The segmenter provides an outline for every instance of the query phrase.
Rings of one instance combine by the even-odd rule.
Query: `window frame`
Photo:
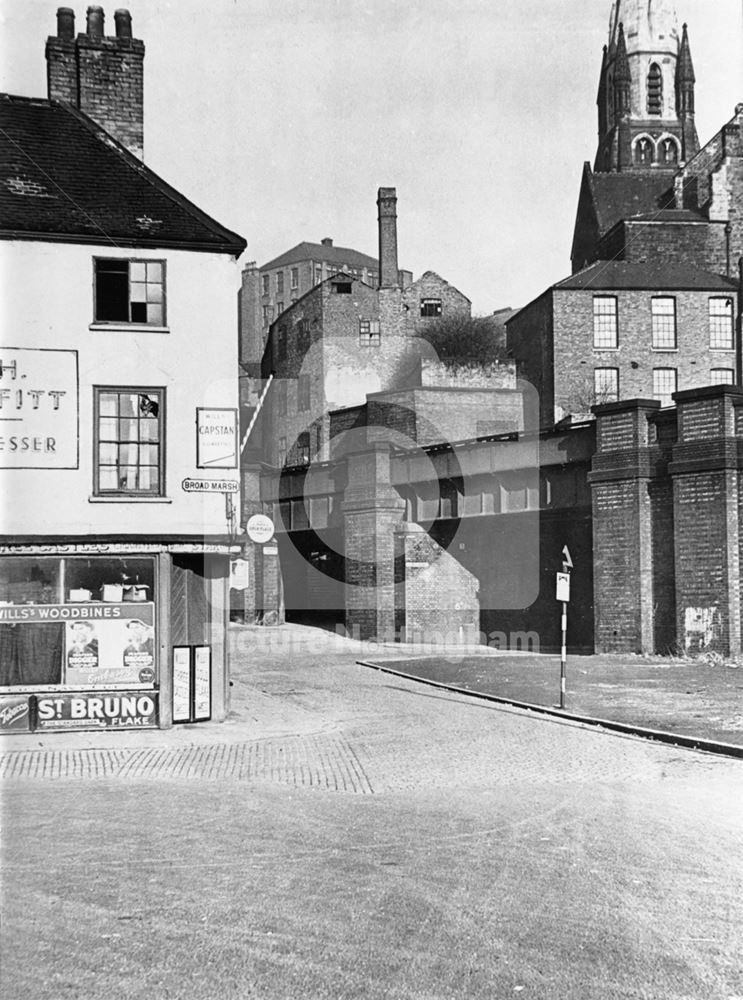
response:
[[[93,385],[93,498],[141,499],[162,498],[166,496],[166,418],[167,390],[164,386]],[[150,441],[122,442],[118,430],[115,442],[109,442],[101,439],[100,421],[102,417],[100,410],[100,397],[107,393],[125,394],[150,397],[157,396],[158,406],[158,434],[156,442]],[[120,468],[118,464],[114,466],[102,465],[100,461],[100,446],[104,443],[114,443],[117,448],[126,443],[138,445],[157,443],[158,449],[158,486],[156,490],[130,489],[112,489],[102,488],[100,484],[100,471],[102,467]],[[124,419],[117,413],[114,419],[119,420]],[[136,468],[140,468],[139,461]],[[141,418],[137,417],[138,423]]]
[[[715,385],[735,385],[735,368],[719,367],[712,367],[710,370],[710,377],[712,380],[710,384]],[[721,379],[712,377],[716,374],[720,375],[723,373],[727,374],[731,377],[728,379]]]
[[[651,301],[651,346],[654,351],[678,351],[678,330],[676,296],[652,296]],[[672,331],[672,345],[662,343],[663,338],[668,335],[668,330],[664,329],[670,316]],[[672,307],[672,312],[656,312],[656,305],[661,303],[670,303]]]
[[[290,290],[294,290],[298,289],[299,285],[299,267],[292,267],[290,270]]]
[[[381,347],[381,332],[379,320],[371,320],[359,319],[359,346],[365,348]]]
[[[708,319],[709,349],[717,351],[735,351],[735,312],[733,296],[710,296],[708,300]],[[720,339],[719,335],[721,326],[719,322],[723,317],[722,313],[716,314],[712,312],[714,303],[726,303],[726,309],[729,309],[729,321],[726,325],[727,329],[725,330],[727,343],[723,345],[715,341]],[[718,324],[713,324],[714,320],[718,320]],[[718,325],[720,329],[714,329]]]
[[[162,330],[167,328],[167,260],[163,258],[129,257],[114,257],[95,255],[92,257],[93,271],[93,319],[92,323],[93,327],[133,328],[145,330]],[[129,318],[107,319],[99,318],[98,263],[127,264],[127,309]],[[139,264],[146,265],[158,265],[161,269],[161,278],[159,282],[147,280],[146,275],[144,282],[133,282],[136,284],[159,285],[161,292],[161,315],[159,320],[151,322],[131,318],[132,305],[141,303],[132,301],[132,285],[131,264]],[[149,305],[146,298],[144,304]]]
[[[619,350],[618,322],[618,297],[614,295],[593,295],[592,300],[593,334],[593,349],[601,351]],[[602,338],[609,339],[606,331],[601,329],[598,321],[610,316],[613,320],[613,331],[608,331],[612,336],[613,343],[609,344],[600,343]],[[601,313],[596,311],[598,303],[613,303],[613,313]]]
[[[618,367],[610,366],[598,366],[594,368],[594,381],[593,392],[595,405],[599,405],[605,403],[615,402],[619,400],[620,386],[620,372]],[[612,397],[610,398],[603,396],[599,399],[599,373],[612,373],[614,385],[613,389],[609,391]],[[603,387],[600,393],[607,393],[607,388]]]
[[[673,405],[672,394],[678,391],[678,371],[677,367],[663,366],[652,368],[652,398],[660,401],[663,407]],[[671,372],[674,374],[674,389],[669,393],[660,392],[656,388],[656,375]],[[663,401],[663,397],[671,397],[670,402],[666,403]]]
[[[425,297],[420,299],[419,308],[420,318],[440,318],[443,314],[443,300],[439,297]]]

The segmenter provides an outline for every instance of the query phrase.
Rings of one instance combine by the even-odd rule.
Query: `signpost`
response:
[[[567,609],[570,598],[570,574],[573,564],[567,544],[562,550],[563,560],[563,573],[556,573],[556,599],[562,603],[561,631],[562,635],[561,652],[560,697],[560,709],[565,709],[566,679],[567,624]]]
[[[192,492],[201,493],[206,492],[230,494],[239,492],[239,483],[237,480],[223,479],[217,480],[195,479],[186,478],[182,482],[182,489],[186,492]]]

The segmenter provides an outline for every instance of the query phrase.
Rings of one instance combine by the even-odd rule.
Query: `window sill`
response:
[[[155,496],[135,495],[126,495],[122,494],[113,496],[99,496],[91,495],[88,499],[88,503],[101,503],[105,504],[116,503],[146,503],[169,504],[173,502],[172,498]]]
[[[170,334],[170,328],[166,326],[159,326],[146,324],[128,323],[123,323],[114,322],[110,323],[94,322],[89,325],[89,330],[95,332],[112,332],[121,333],[125,332],[165,334]]]
[[[672,348],[660,347],[651,347],[651,351],[654,353],[660,353],[664,354],[673,353],[679,353],[679,347]]]
[[[599,354],[610,353],[614,354],[619,353],[620,349],[619,347],[609,348],[611,347],[598,347],[594,345],[593,350],[594,354],[598,353]]]

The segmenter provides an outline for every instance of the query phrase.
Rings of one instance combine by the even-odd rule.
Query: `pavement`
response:
[[[475,762],[488,773],[491,762],[479,755],[469,718],[489,719],[508,746],[509,766],[517,776],[525,767],[540,768],[533,756],[534,738],[519,734],[539,731],[540,756],[556,741],[574,744],[564,774],[555,773],[556,782],[573,774],[592,720],[557,712],[548,717],[505,702],[489,703],[462,691],[430,688],[401,674],[379,673],[363,665],[371,655],[382,661],[385,655],[405,653],[407,647],[372,645],[301,625],[274,627],[231,626],[232,685],[230,710],[226,720],[150,730],[36,733],[6,736],[0,752],[0,779],[142,777],[229,779],[315,786],[359,793],[421,782],[421,766],[430,766],[427,781],[461,781],[461,762],[466,758],[472,779]],[[594,729],[593,739],[635,740],[611,747],[611,770],[617,776],[654,757],[656,750],[643,746],[641,729],[620,733]],[[437,702],[458,710],[454,728],[431,724],[428,714]],[[412,776],[406,774],[404,744],[415,737],[418,753]],[[511,741],[525,743],[514,756]],[[433,778],[450,761],[450,773]],[[482,739],[493,741],[489,727]],[[551,754],[553,763],[563,754]]]

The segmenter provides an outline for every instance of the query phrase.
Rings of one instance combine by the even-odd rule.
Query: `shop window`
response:
[[[659,400],[663,406],[669,406],[673,405],[672,395],[677,391],[677,370],[674,368],[657,368],[653,370],[653,398]]]
[[[154,261],[96,258],[94,262],[95,280],[95,298],[94,313],[96,322],[127,323],[157,326],[163,326],[165,322],[165,260]]]
[[[726,297],[714,297],[709,299],[709,327],[710,349],[730,350],[733,348],[733,299]]]
[[[379,321],[363,320],[359,320],[359,344],[363,347],[375,347],[380,346],[381,340],[380,326]]]
[[[662,72],[660,66],[656,63],[652,63],[647,78],[647,111],[649,115],[661,115],[662,111],[663,85]]]
[[[440,317],[442,314],[442,303],[441,299],[435,298],[425,298],[421,300],[420,307],[420,313],[421,317]]]
[[[95,473],[94,492],[96,496],[115,495],[129,495],[158,496],[164,493],[164,470],[163,453],[165,416],[164,411],[165,389],[94,387],[95,427]]]
[[[616,349],[618,344],[617,300],[615,296],[593,296],[593,321],[594,349]]]
[[[652,348],[657,349],[676,349],[677,345],[676,324],[676,303],[674,297],[654,297],[651,301],[652,329]]]
[[[79,689],[113,686],[153,686],[156,680],[154,577],[154,560],[143,557],[4,557],[0,558],[0,688],[10,688],[60,685]]]

